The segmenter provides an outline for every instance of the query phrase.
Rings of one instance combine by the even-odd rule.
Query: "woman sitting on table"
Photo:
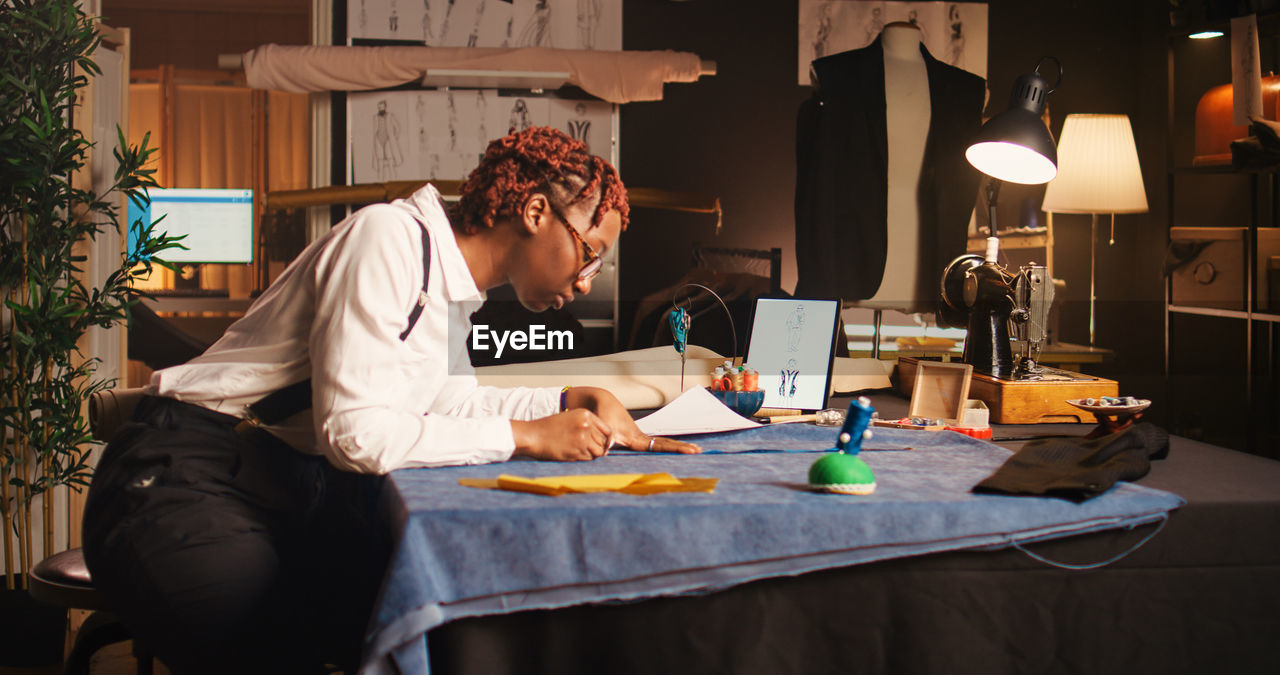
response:
[[[700,449],[684,442],[644,436],[615,396],[597,387],[503,389],[478,386],[466,355],[469,316],[482,304],[487,289],[509,282],[523,305],[537,312],[587,293],[606,253],[629,222],[626,192],[613,167],[558,130],[533,128],[493,141],[462,187],[460,202],[448,212],[434,186],[426,185],[406,199],[361,209],[308,247],[217,343],[193,361],[154,373],[147,396],[103,454],[90,490],[85,519],[84,552],[96,586],[136,637],[177,673],[311,672],[331,662],[353,670],[388,553],[372,517],[381,475],[395,469],[504,461],[516,455],[549,460],[591,460],[613,447],[691,453]]]

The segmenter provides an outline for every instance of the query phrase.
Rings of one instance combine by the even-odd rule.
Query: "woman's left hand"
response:
[[[612,393],[605,389],[594,387],[571,387],[567,393],[566,401],[568,409],[583,408],[591,410],[613,430],[612,446],[642,451],[667,452],[686,454],[696,454],[703,451],[698,445],[669,438],[645,435],[638,427],[628,411]]]

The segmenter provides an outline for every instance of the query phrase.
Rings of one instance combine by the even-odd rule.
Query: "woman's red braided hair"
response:
[[[590,227],[598,225],[609,210],[617,210],[624,230],[629,222],[629,207],[625,188],[613,167],[606,161],[589,153],[586,145],[551,127],[532,127],[490,142],[479,164],[469,175],[460,187],[461,198],[454,210],[455,223],[469,233],[481,227],[493,227],[497,220],[518,214],[531,194],[552,192],[548,196],[562,206],[568,207],[591,200],[599,193],[599,200],[591,216]]]

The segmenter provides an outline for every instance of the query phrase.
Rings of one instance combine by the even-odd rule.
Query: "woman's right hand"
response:
[[[590,410],[579,408],[536,420],[528,421],[510,421],[516,445],[514,456],[527,456],[535,459],[555,461],[580,461],[591,460],[607,454],[607,450],[612,443],[613,430]]]

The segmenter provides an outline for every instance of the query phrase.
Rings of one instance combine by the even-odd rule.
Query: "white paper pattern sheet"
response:
[[[879,35],[886,24],[896,21],[907,21],[915,24],[921,29],[923,42],[930,53],[937,59],[985,78],[987,69],[987,5],[983,3],[961,2],[896,2],[876,0],[799,0],[798,84],[810,85],[809,68],[812,60],[825,56],[868,46]]]
[[[394,180],[461,179],[475,167],[489,141],[509,132],[535,126],[553,126],[586,143],[593,154],[610,157],[612,104],[595,100],[569,100],[534,96],[502,95],[495,89],[457,90],[390,91],[351,93],[348,97],[352,181],[356,183],[382,182]]]
[[[576,49],[620,50],[622,46],[622,0],[348,0],[348,36],[355,39],[386,39],[412,41],[432,46],[459,47],[516,47],[537,46]]]

